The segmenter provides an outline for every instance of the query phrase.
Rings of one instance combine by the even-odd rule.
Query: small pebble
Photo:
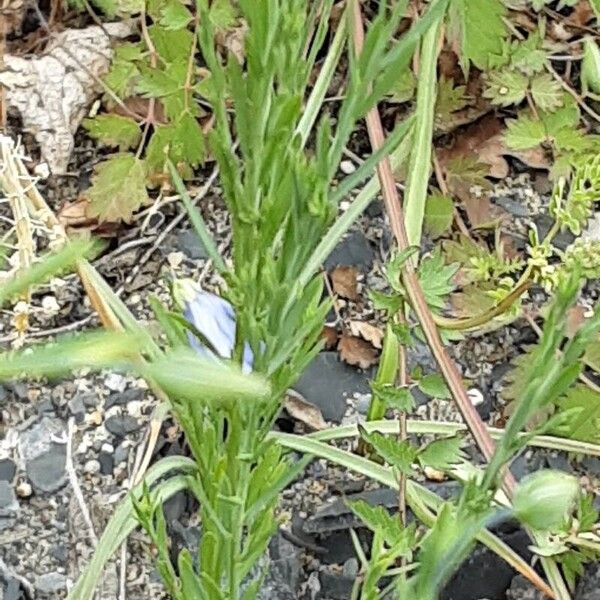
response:
[[[467,394],[473,406],[476,407],[484,403],[484,397],[481,391],[475,388],[472,388],[467,391]]]
[[[86,462],[84,466],[84,472],[90,474],[96,474],[100,472],[101,468],[100,462],[99,461],[95,459],[91,459]]]
[[[356,167],[352,161],[348,160],[343,160],[340,164],[340,169],[344,174],[348,175],[353,173],[356,171]]]
[[[24,498],[29,498],[32,494],[32,486],[26,481],[21,481],[16,487],[16,492],[19,497]]]

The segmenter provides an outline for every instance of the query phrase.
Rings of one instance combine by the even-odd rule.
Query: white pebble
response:
[[[122,376],[115,373],[111,373],[106,377],[105,382],[106,387],[112,391],[122,392],[125,390],[127,383],[126,379]]]
[[[96,474],[100,472],[101,466],[98,460],[92,459],[86,462],[84,466],[84,472],[90,474]]]
[[[43,311],[47,314],[52,314],[56,313],[61,309],[55,297],[56,296],[48,295],[43,297],[41,303]]]
[[[475,388],[472,388],[467,391],[467,394],[473,406],[476,407],[484,403],[484,397],[481,391]]]
[[[349,160],[345,160],[340,162],[340,169],[344,174],[348,175],[355,172],[356,168],[353,162]]]

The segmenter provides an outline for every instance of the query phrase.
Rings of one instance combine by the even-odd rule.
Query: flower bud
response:
[[[579,486],[575,477],[559,471],[551,470],[542,470],[525,477],[519,484],[515,492],[513,500],[513,507],[516,517],[526,525],[538,530],[550,530],[559,527],[574,507],[579,491]]]

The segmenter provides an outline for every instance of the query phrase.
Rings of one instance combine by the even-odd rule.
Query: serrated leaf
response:
[[[413,98],[416,85],[416,79],[412,71],[407,68],[397,78],[390,94],[389,101],[399,103],[407,102]]]
[[[454,46],[458,45],[461,64],[464,70],[468,69],[469,61],[481,69],[487,69],[490,55],[501,54],[503,40],[506,35],[506,27],[503,20],[506,13],[506,8],[501,0],[452,0],[448,12],[449,18],[448,35]]]
[[[205,149],[204,135],[198,121],[188,113],[183,113],[175,124],[156,127],[146,150],[146,157],[149,173],[160,173],[164,171],[165,163],[168,157],[177,167],[183,165],[194,168],[203,162]],[[192,175],[190,171],[183,174],[186,178]]]
[[[561,422],[560,431],[562,436],[572,439],[594,443],[600,443],[600,393],[582,384],[578,384],[570,389],[563,398],[558,400],[557,406],[560,411],[572,411],[572,416],[565,422]]]
[[[392,315],[397,313],[401,307],[403,302],[403,297],[399,294],[386,294],[377,290],[369,290],[368,294],[376,310],[384,310],[388,312],[388,314]]]
[[[182,62],[187,65],[193,45],[193,33],[187,29],[176,31],[166,29],[158,25],[153,25],[148,28],[148,33],[155,47],[156,51],[164,62],[169,63],[173,63]]]
[[[83,124],[91,137],[108,146],[118,146],[120,150],[124,150],[135,147],[139,143],[141,136],[141,130],[137,122],[131,118],[123,116],[110,114],[101,114],[92,119],[84,119]]]
[[[361,436],[387,463],[401,471],[403,473],[409,475],[412,473],[412,465],[415,461],[418,453],[418,449],[412,446],[408,440],[399,440],[388,437],[376,432],[369,433],[361,426],[359,426]]]
[[[442,77],[438,82],[437,95],[435,109],[435,118],[438,123],[442,123],[450,118],[452,113],[462,109],[468,104],[468,100],[466,96],[466,85],[461,85],[455,86],[453,80]]]
[[[526,40],[512,42],[510,52],[510,63],[511,67],[519,70],[527,75],[531,75],[543,71],[548,61],[547,51],[542,48],[544,42],[545,28],[541,26],[529,34]]]
[[[489,173],[490,168],[489,165],[481,162],[476,154],[472,153],[467,155],[456,157],[449,161],[446,166],[447,179],[447,183],[450,189],[456,192],[462,185],[468,189],[473,186],[479,186],[485,189],[489,188],[490,184],[486,177]]]
[[[120,98],[125,98],[131,95],[134,89],[136,80],[139,75],[139,69],[134,60],[142,59],[142,51],[138,44],[133,44],[125,43],[116,48],[114,57],[109,70],[103,79],[106,85]]]
[[[384,384],[373,382],[371,384],[372,391],[376,398],[388,408],[392,408],[404,412],[410,412],[414,406],[414,399],[408,388],[402,387],[397,387],[392,384]]]
[[[146,170],[144,161],[137,158],[131,153],[115,155],[96,165],[91,187],[87,193],[90,202],[88,210],[90,216],[105,222],[129,221],[135,211],[145,204],[149,199],[146,188]]]
[[[433,373],[423,376],[417,383],[419,389],[424,393],[432,397],[443,399],[450,398],[450,393],[444,379],[440,373]]]
[[[525,75],[517,71],[506,68],[501,70],[490,73],[487,78],[487,87],[484,93],[484,97],[490,99],[493,104],[500,106],[507,106],[520,103],[525,99],[529,80]]]
[[[444,306],[447,296],[455,287],[451,280],[458,269],[458,265],[445,265],[440,251],[436,251],[434,254],[422,260],[418,270],[418,274],[426,301],[430,308],[435,309],[440,309]]]
[[[534,102],[540,110],[547,112],[554,112],[563,105],[563,92],[559,83],[548,73],[542,73],[535,76],[530,83],[531,94]]]
[[[414,527],[403,527],[400,520],[395,516],[391,515],[384,507],[379,506],[375,507],[370,505],[362,499],[357,501],[347,502],[347,506],[352,510],[371,531],[376,532],[381,535],[389,547],[394,547],[402,543],[403,548],[397,548],[401,553],[408,552],[414,547],[414,539],[415,531]]]
[[[523,150],[535,147],[541,143],[546,139],[546,130],[543,123],[539,120],[523,115],[519,115],[518,119],[512,119],[507,122],[507,129],[505,135],[505,141],[508,147],[517,150]]]
[[[428,197],[426,201],[424,219],[424,225],[425,229],[433,238],[440,237],[448,231],[452,223],[454,214],[454,204],[452,199],[441,194],[433,194]]]
[[[462,444],[462,439],[456,436],[436,440],[430,443],[421,450],[417,457],[422,466],[428,466],[434,469],[443,471],[449,469],[453,465],[459,463],[464,460],[465,455],[461,448]]]
[[[231,0],[214,0],[211,5],[209,15],[212,22],[216,29],[226,30],[236,24],[237,14]]]
[[[193,17],[190,12],[181,0],[169,0],[166,4],[161,7],[159,24],[166,29],[175,31],[183,29],[189,24]]]

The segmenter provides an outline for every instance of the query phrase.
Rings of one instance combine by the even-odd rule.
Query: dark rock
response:
[[[510,466],[510,469],[517,481],[528,475],[541,469],[545,468],[545,457],[541,454],[535,454],[531,456],[527,454],[521,454],[514,459]]]
[[[183,515],[187,505],[187,495],[185,491],[179,491],[165,502],[163,506],[164,515],[167,522],[171,522],[180,519],[182,515]]]
[[[582,459],[581,464],[585,471],[596,476],[600,476],[600,458],[596,457],[586,457]]]
[[[361,231],[353,231],[340,241],[325,261],[325,266],[326,270],[330,270],[338,266],[354,266],[366,270],[370,269],[374,259],[375,253],[369,241]]]
[[[59,544],[51,546],[50,553],[60,564],[65,565],[67,564],[68,556],[68,547],[64,544]]]
[[[507,591],[515,574],[513,569],[504,561],[486,547],[477,545],[469,557],[463,564],[444,589],[440,596],[441,600],[479,600],[483,598],[490,600],[505,600]],[[528,561],[532,555],[528,548],[530,540],[525,531],[519,530],[511,534],[501,536],[504,541]]]
[[[98,456],[98,460],[100,464],[100,473],[104,475],[109,475],[113,473],[114,465],[114,458],[112,454],[105,452],[101,452]]]
[[[494,199],[495,203],[500,206],[513,215],[517,217],[527,217],[531,214],[528,208],[523,202],[518,201],[513,198],[506,196],[501,196]]]
[[[86,407],[83,400],[81,396],[77,395],[70,400],[68,404],[69,410],[71,414],[75,419],[76,423],[81,424],[84,420],[86,412]]]
[[[570,463],[567,456],[563,453],[557,454],[552,453],[546,455],[546,461],[549,467],[553,469],[560,470],[566,472],[572,472],[573,468]]]
[[[205,248],[197,234],[194,230],[189,229],[187,230],[181,231],[175,234],[174,239],[172,243],[175,248],[185,253],[190,258],[196,260],[208,258],[208,254]]]
[[[55,407],[53,402],[51,398],[45,398],[36,405],[37,410],[40,415],[51,416],[55,415]]]
[[[128,434],[136,431],[142,426],[135,418],[130,415],[114,415],[108,418],[105,423],[105,427],[109,432],[118,437],[124,437]]]
[[[10,390],[19,400],[28,400],[28,386],[24,383],[20,381],[14,381],[6,384],[6,388]]]
[[[46,594],[56,594],[66,588],[67,581],[66,576],[57,572],[51,572],[40,576],[37,578],[35,587],[38,592]]]
[[[343,575],[349,577],[357,577],[359,570],[359,564],[357,559],[354,557],[349,559],[344,563],[342,571]]]
[[[524,577],[522,575],[518,575],[513,578],[509,589],[506,594],[507,600],[546,600],[546,595],[540,591]]]
[[[535,219],[535,223],[537,227],[540,240],[543,240],[544,238],[550,230],[554,223],[554,219],[548,214],[544,214]],[[564,251],[574,241],[575,237],[568,229],[564,231],[560,231],[553,239],[553,245]]]
[[[428,345],[416,339],[415,343],[407,349],[407,367],[409,371],[411,371],[418,366],[422,368],[424,372],[437,372],[437,365]]]
[[[26,463],[26,473],[34,489],[38,492],[55,492],[65,484],[66,478],[65,465],[66,467],[66,446],[61,444],[52,444],[48,452],[40,455]]]
[[[97,408],[99,402],[98,398],[95,394],[91,393],[85,394],[78,394],[77,397],[81,398],[84,404],[87,408]]]
[[[53,492],[59,489],[64,485],[66,478],[65,468],[66,462],[66,445],[57,443],[54,440],[65,436],[63,422],[45,417],[43,419],[21,434],[19,441],[19,452],[25,463],[25,470],[32,485],[37,492]]]
[[[355,393],[368,393],[370,389],[368,383],[369,376],[350,366],[340,361],[337,352],[320,352],[307,367],[295,388],[302,396],[319,407],[325,419],[333,421],[340,422],[347,409],[346,398]]]
[[[319,539],[319,545],[327,550],[320,557],[322,563],[329,564],[342,564],[355,556],[355,552],[353,543],[349,528],[342,531],[336,531],[329,534],[323,539]],[[362,539],[364,537],[365,529],[357,531],[357,535]],[[364,527],[364,525],[357,519],[357,526]]]
[[[257,596],[257,600],[296,600],[299,596],[301,565],[301,551],[279,533],[269,543],[269,570],[260,588]]]
[[[600,600],[600,562],[596,561],[587,565],[586,569],[579,582],[575,593],[574,600]]]
[[[9,395],[10,397],[9,391],[5,386],[1,385],[0,386],[0,406],[4,406],[9,400]]]
[[[129,388],[122,392],[114,392],[109,395],[105,402],[105,408],[107,409],[116,405],[126,405],[130,402],[143,400],[144,394],[144,390],[137,388]]]
[[[355,578],[324,571],[319,574],[319,576],[321,587],[319,598],[335,600],[348,600],[351,596],[355,580]]]
[[[129,447],[123,444],[119,444],[115,449],[113,456],[115,465],[119,465],[119,464],[128,460],[129,454]]]
[[[10,459],[4,459],[0,461],[0,480],[5,481],[12,482],[16,474],[16,466],[14,462]]]
[[[374,199],[368,206],[365,211],[368,216],[373,218],[375,217],[379,217],[383,215],[383,202],[379,199]]]
[[[19,509],[19,505],[13,488],[9,482],[4,480],[0,480],[0,517],[10,517],[15,516]]]

